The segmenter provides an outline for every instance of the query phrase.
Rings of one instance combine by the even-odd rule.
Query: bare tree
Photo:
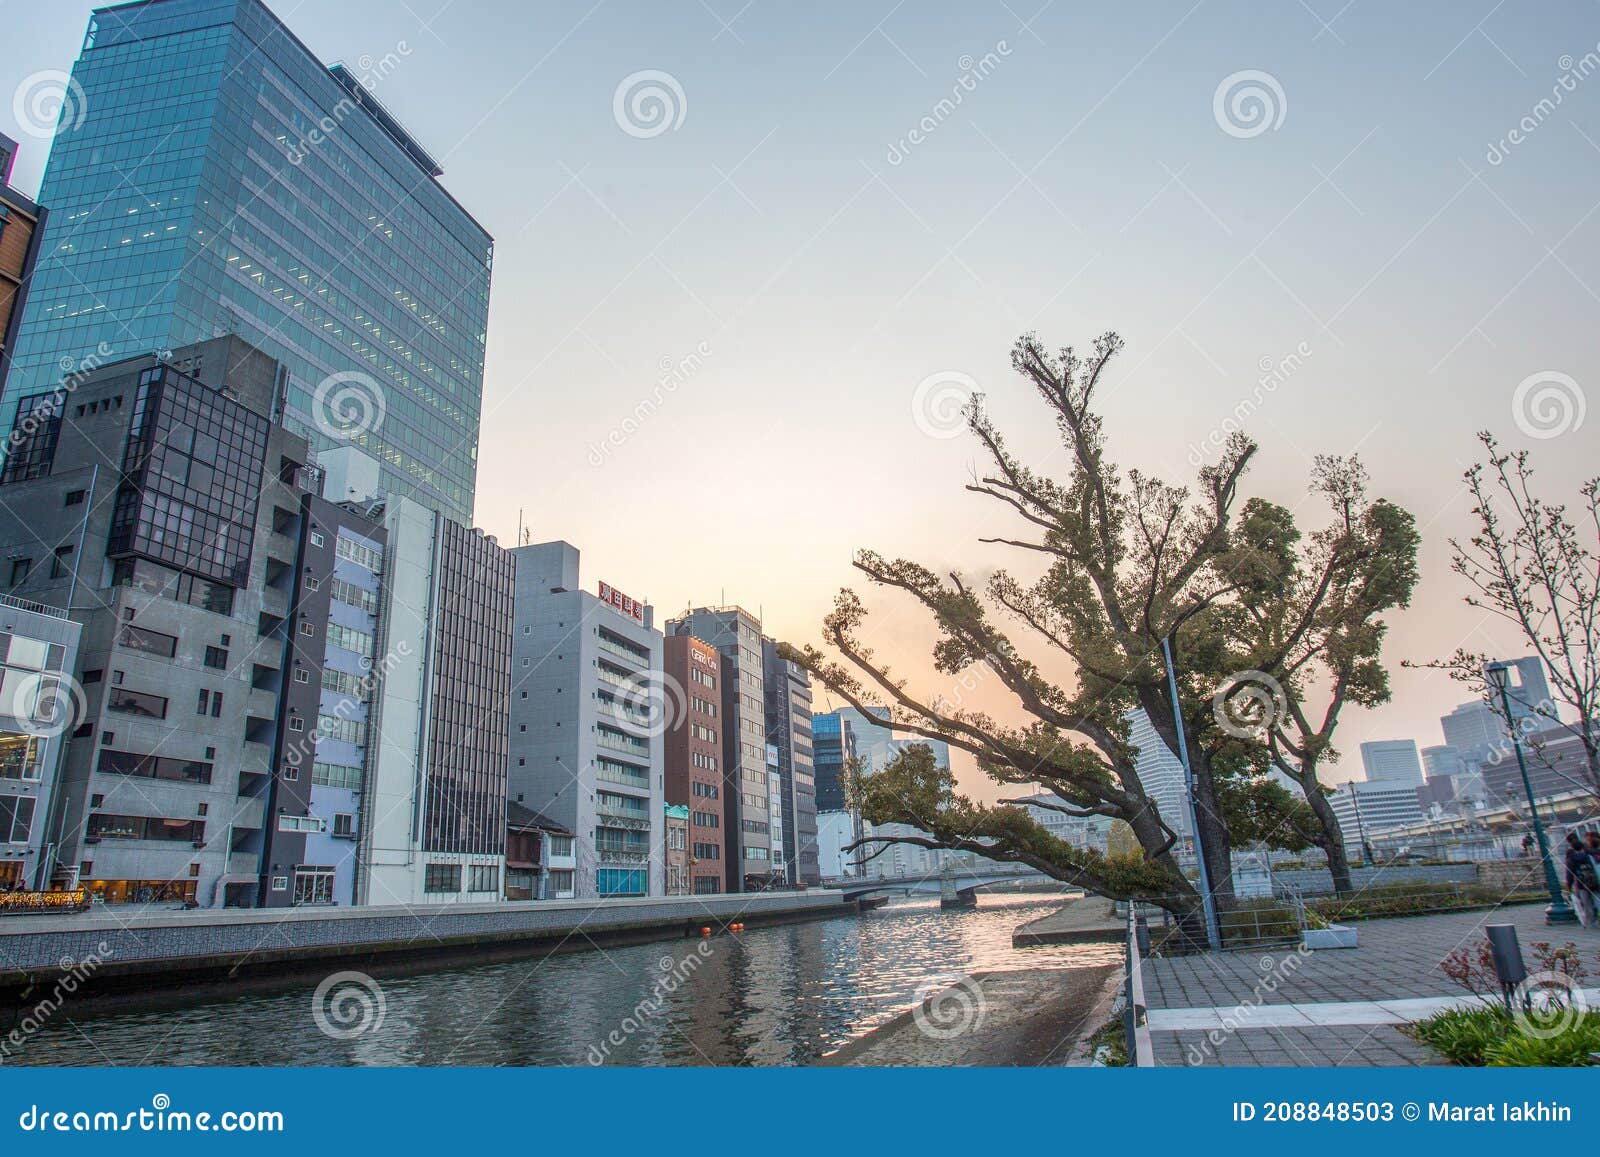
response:
[[[1490,432],[1478,434],[1488,458],[1463,474],[1473,500],[1477,531],[1465,540],[1451,538],[1453,570],[1474,588],[1465,601],[1513,624],[1542,662],[1551,685],[1553,702],[1523,704],[1531,714],[1576,735],[1584,751],[1590,790],[1600,791],[1600,658],[1595,650],[1600,637],[1600,475],[1582,484],[1577,509],[1542,499],[1534,490],[1529,451],[1505,451]],[[1450,659],[1432,665],[1446,669],[1459,681],[1482,689],[1489,655],[1460,648]],[[1577,717],[1569,723],[1559,716],[1562,705]],[[1503,710],[1496,697],[1486,699],[1498,714]]]

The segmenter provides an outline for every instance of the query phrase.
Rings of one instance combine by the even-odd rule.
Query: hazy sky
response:
[[[1286,4],[844,3],[419,0],[277,1],[272,7],[322,57],[367,69],[389,58],[375,93],[445,165],[444,183],[497,237],[477,521],[510,543],[522,510],[537,539],[565,537],[583,548],[585,585],[603,579],[671,614],[692,601],[762,608],[771,634],[807,641],[863,545],[976,575],[1029,563],[975,539],[1019,529],[998,507],[961,489],[978,455],[966,436],[948,437],[947,387],[976,383],[1024,451],[1047,463],[1056,449],[1036,398],[1007,367],[1012,340],[1032,328],[1052,347],[1118,329],[1128,345],[1102,397],[1114,460],[1176,480],[1192,477],[1195,450],[1246,398],[1261,399],[1246,428],[1263,446],[1246,491],[1298,504],[1314,453],[1360,450],[1378,492],[1413,510],[1424,533],[1423,580],[1413,609],[1393,616],[1387,658],[1428,660],[1464,645],[1522,653],[1512,636],[1462,604],[1445,539],[1469,528],[1460,478],[1482,427],[1534,452],[1550,492],[1569,496],[1600,464],[1600,412],[1576,422],[1600,376],[1600,9],[1590,3],[1385,5],[1363,0]],[[90,4],[1,0],[0,95],[76,57]],[[1357,773],[1360,740],[1399,737],[1441,743],[1436,717],[1467,696],[1442,675],[1396,670],[1393,704],[1345,716],[1339,778]],[[901,601],[876,598],[871,640],[910,674],[926,666],[926,620]],[[1569,403],[1552,438],[1513,411],[1519,383],[1541,373]],[[46,144],[26,137],[16,181],[36,189]],[[1258,391],[1263,366],[1298,361],[1281,385]],[[663,364],[694,363],[673,390],[658,389]]]

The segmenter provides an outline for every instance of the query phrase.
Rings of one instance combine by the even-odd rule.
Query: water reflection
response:
[[[279,991],[210,999],[184,1007],[72,1018],[70,1006],[58,1013],[11,1060],[22,1064],[317,1065],[778,1065],[807,1063],[908,1009],[928,983],[951,983],[968,972],[1097,965],[1118,960],[1117,946],[1089,945],[1012,949],[1013,927],[1059,906],[1060,897],[985,897],[977,910],[941,912],[936,901],[900,902],[868,914],[716,937],[702,949],[699,941],[675,941],[381,979],[385,1005],[381,1025],[350,1040],[332,1040],[317,1029],[311,1014],[314,982]]]

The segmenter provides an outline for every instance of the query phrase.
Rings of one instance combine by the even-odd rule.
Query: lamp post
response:
[[[1529,812],[1535,839],[1542,861],[1547,887],[1552,901],[1546,911],[1547,923],[1552,925],[1577,923],[1577,916],[1563,896],[1558,875],[1548,847],[1544,830],[1537,808],[1517,729],[1511,713],[1508,695],[1509,665],[1501,661],[1486,665],[1485,674],[1489,685],[1498,693],[1517,759],[1529,806]]]

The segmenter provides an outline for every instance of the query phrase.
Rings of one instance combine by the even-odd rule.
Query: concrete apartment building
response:
[[[62,769],[55,833],[61,849],[51,883],[82,882],[108,903],[182,899],[207,906],[256,902],[274,777],[282,672],[290,654],[302,495],[310,484],[306,443],[275,423],[284,377],[279,363],[231,336],[176,351],[170,361],[141,356],[76,374],[53,391],[21,399],[0,481],[0,577],[13,597],[64,609],[82,626],[76,670],[83,696]]]
[[[718,650],[723,657],[722,722],[725,763],[723,778],[725,829],[725,886],[727,891],[757,891],[782,881],[781,867],[775,870],[772,861],[770,783],[766,757],[765,698],[760,619],[740,607],[692,608],[666,625],[669,636],[690,635]]]
[[[776,809],[778,827],[773,831],[774,867],[781,863],[787,884],[794,886],[819,884],[821,876],[817,850],[817,810],[812,723],[812,695],[808,673],[780,655],[776,641],[763,638],[763,669],[770,782],[779,805]]]
[[[663,635],[653,627],[654,610],[602,581],[593,594],[580,587],[580,551],[569,543],[558,541],[515,547],[515,622],[510,709],[508,789],[512,801],[536,811],[575,834],[575,897],[663,895],[665,886],[664,791],[664,739],[675,710],[663,671]]]
[[[664,737],[664,779],[666,804],[688,807],[689,887],[692,894],[714,894],[726,890],[724,833],[738,823],[737,807],[730,813],[728,807],[735,794],[724,792],[725,740],[722,716],[723,657],[715,648],[689,635],[670,635],[663,640],[663,661],[666,686],[674,689],[681,706]]]
[[[46,216],[46,210],[10,186],[10,177],[18,146],[16,141],[0,133],[0,396],[2,398],[16,335],[22,318],[32,273],[37,259]]]
[[[78,723],[74,716],[78,691],[74,677],[80,627],[60,609],[0,594],[0,889],[46,890],[55,872],[59,839],[51,811],[68,731]]]

